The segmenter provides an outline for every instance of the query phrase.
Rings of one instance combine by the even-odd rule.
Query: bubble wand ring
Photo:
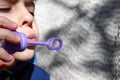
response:
[[[28,41],[28,44],[39,45],[46,45],[47,46],[49,50],[59,50],[62,46],[62,40],[58,38],[49,38],[47,42],[38,41],[40,42],[36,41]],[[57,42],[59,44],[56,46],[51,46],[55,43],[53,42]]]

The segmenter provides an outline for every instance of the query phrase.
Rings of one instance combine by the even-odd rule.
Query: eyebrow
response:
[[[34,1],[36,0],[25,0],[26,7],[27,6],[34,6]]]
[[[0,1],[4,1],[10,3],[15,3],[19,1],[20,0],[0,0]],[[25,2],[33,2],[33,3],[37,1],[38,0],[25,0]]]
[[[0,0],[1,1],[10,3],[14,3],[13,4],[17,2],[19,0]]]
[[[35,2],[37,0],[25,0],[25,2],[29,2],[30,1],[31,2]]]
[[[13,4],[19,1],[17,0],[3,0],[1,1],[5,1],[9,3],[13,3]]]

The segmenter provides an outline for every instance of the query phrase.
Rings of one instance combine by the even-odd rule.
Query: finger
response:
[[[7,62],[0,60],[0,70],[6,68],[10,66],[14,63],[15,59],[12,55],[12,60]]]
[[[18,43],[20,41],[20,37],[16,35],[11,31],[7,29],[0,28],[0,40],[6,40],[13,43]]]
[[[2,16],[0,16],[0,27],[5,28],[12,30],[15,30],[17,28],[17,24],[14,22],[13,22],[7,18]]]
[[[8,54],[4,49],[0,47],[0,60],[7,62],[12,60],[12,55]]]

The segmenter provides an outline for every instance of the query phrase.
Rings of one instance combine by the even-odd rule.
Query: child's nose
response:
[[[34,19],[32,14],[25,8],[19,11],[21,12],[19,13],[20,15],[19,19],[20,17],[18,25],[21,26],[25,25],[31,27],[32,25],[33,19]]]

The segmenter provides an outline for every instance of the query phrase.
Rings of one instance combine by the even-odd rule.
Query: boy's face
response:
[[[37,40],[38,36],[38,31],[35,20],[34,19],[34,5],[33,0],[0,0],[0,16],[2,16],[6,17],[14,22],[16,22],[18,26],[17,31],[25,33],[29,41],[30,40]],[[34,47],[32,46],[28,46],[26,50],[22,52],[16,52],[14,55],[16,59],[21,60],[27,60],[32,58],[34,54]]]

